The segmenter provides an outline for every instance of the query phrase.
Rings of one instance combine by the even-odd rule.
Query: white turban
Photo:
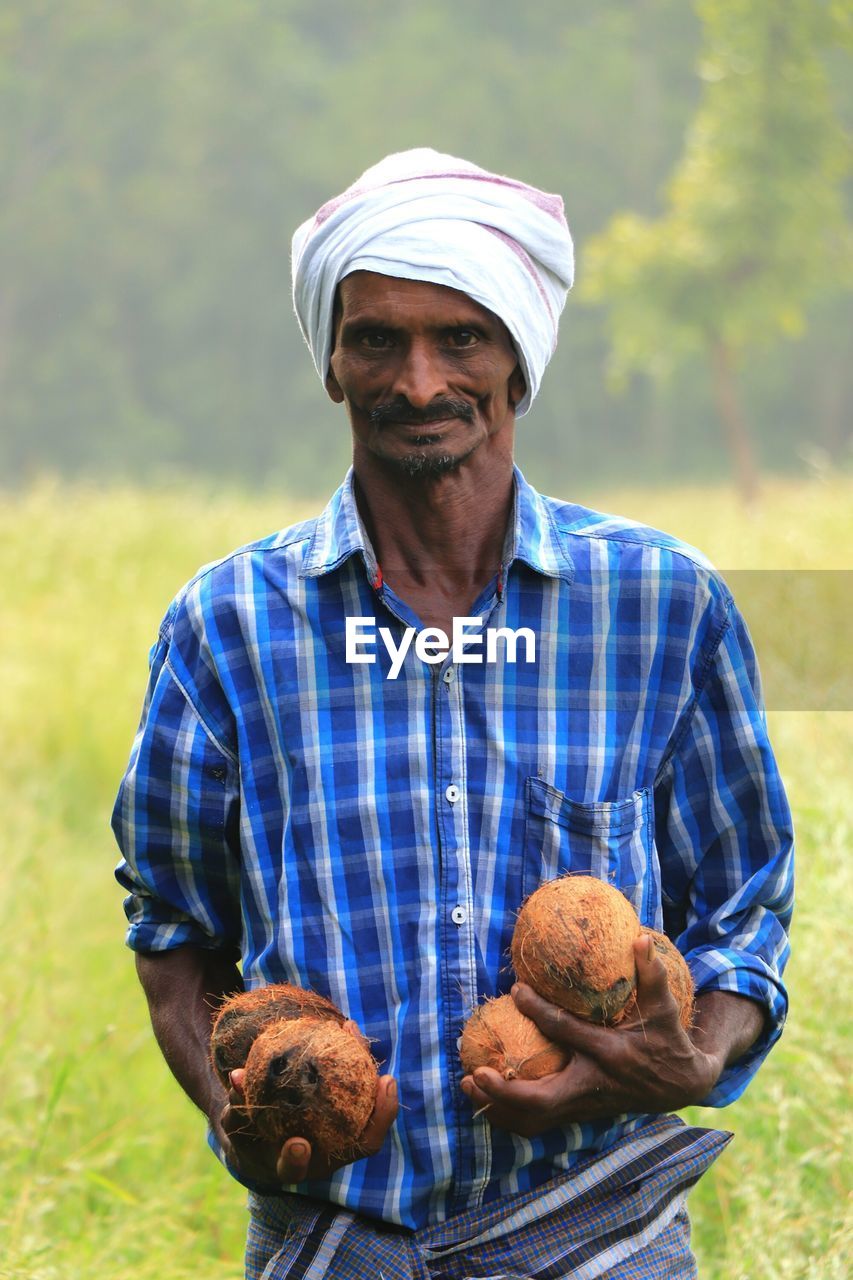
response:
[[[512,337],[526,381],[526,392],[516,411],[520,416],[529,409],[557,343],[558,320],[573,280],[573,247],[560,198],[509,178],[493,174],[463,160],[424,147],[388,156],[299,227],[293,238],[293,294],[296,313],[319,375],[325,382],[333,343],[333,309],[337,284],[346,276],[360,269],[399,278],[427,281],[461,291],[501,318]]]

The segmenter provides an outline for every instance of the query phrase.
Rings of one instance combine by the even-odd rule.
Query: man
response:
[[[247,1276],[693,1276],[684,1197],[729,1136],[686,1127],[667,1113],[690,1103],[725,1104],[740,1094],[780,1032],[787,1002],[781,982],[791,905],[791,820],[767,739],[750,641],[725,586],[697,552],[654,530],[539,496],[512,465],[515,420],[535,398],[572,276],[572,246],[559,199],[448,156],[421,149],[385,159],[295,234],[294,295],[298,317],[329,396],[346,407],[353,435],[353,469],[322,515],[209,565],[177,597],[161,626],[140,730],[115,809],[130,934],[159,1042],[178,1080],[209,1118],[212,1145],[252,1193]],[[688,958],[698,987],[695,1027],[683,1033],[660,960],[637,944],[637,1010],[618,1028],[588,1026],[518,985],[516,1004],[573,1054],[566,1069],[536,1082],[506,1081],[485,1068],[463,1079],[456,1044],[465,1017],[482,997],[511,987],[506,955],[518,905],[537,884],[570,870],[617,884],[647,925],[665,928]],[[385,1067],[360,1158],[340,1168],[322,1160],[305,1133],[275,1150],[245,1135],[240,1070],[227,1097],[207,1063],[211,1011],[222,994],[285,979],[327,994],[364,1030]]]

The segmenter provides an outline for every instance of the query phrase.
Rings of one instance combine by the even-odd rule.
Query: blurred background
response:
[[[244,1195],[206,1150],[203,1119],[173,1081],[157,1047],[128,950],[109,816],[139,716],[149,648],[169,599],[201,564],[318,510],[342,477],[351,453],[346,418],[326,400],[291,312],[289,254],[294,227],[390,150],[428,144],[561,193],[578,247],[578,272],[541,397],[517,431],[519,462],[541,491],[638,518],[698,544],[726,574],[757,642],[774,744],[799,831],[799,876],[790,968],[791,1016],[782,1040],[743,1099],[725,1110],[690,1113],[695,1122],[736,1132],[732,1147],[690,1196],[702,1280],[848,1280],[853,1273],[853,1026],[841,999],[853,905],[853,669],[850,662],[853,506],[850,177],[853,0],[395,0],[61,0],[0,0],[0,1015],[0,1279],[36,1280],[237,1280],[245,1232]]]
[[[849,0],[757,3],[752,0],[609,0],[605,3],[419,0],[276,0],[145,0],[5,0],[0,9],[0,478],[10,488],[45,472],[153,481],[190,472],[315,497],[336,486],[349,460],[344,416],[326,401],[291,312],[289,242],[296,225],[388,151],[428,144],[562,194],[578,251],[577,284],[564,316],[561,341],[534,412],[518,430],[519,463],[544,491],[577,497],[576,483],[734,478],[746,498],[755,495],[759,472],[851,467],[853,371],[845,343],[851,315],[851,237],[844,210],[853,94],[848,58],[853,28]]]

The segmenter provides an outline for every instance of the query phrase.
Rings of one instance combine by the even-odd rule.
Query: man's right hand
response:
[[[243,989],[243,982],[231,952],[217,952],[188,944],[166,952],[136,955],[137,970],[147,997],[156,1036],[167,1063],[186,1093],[207,1117],[229,1163],[242,1177],[274,1191],[307,1178],[325,1178],[349,1161],[330,1162],[312,1150],[310,1136],[290,1139],[280,1147],[251,1136],[243,1092],[244,1070],[231,1072],[231,1090],[226,1092],[211,1062],[209,1047],[213,1017],[223,998]],[[392,1076],[383,1076],[378,1081],[374,1111],[362,1135],[354,1160],[377,1153],[381,1147],[398,1111],[396,1083]]]
[[[228,1161],[240,1175],[273,1191],[309,1179],[325,1179],[347,1163],[375,1154],[379,1151],[398,1112],[397,1084],[394,1078],[389,1075],[379,1077],[374,1110],[359,1140],[357,1152],[345,1160],[329,1160],[319,1151],[314,1151],[309,1137],[291,1137],[281,1147],[252,1135],[246,1110],[243,1088],[245,1071],[238,1068],[230,1073],[231,1086],[225,1108],[214,1127]]]

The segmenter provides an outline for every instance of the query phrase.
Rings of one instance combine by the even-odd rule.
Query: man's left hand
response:
[[[484,1109],[491,1124],[531,1138],[558,1126],[608,1118],[627,1113],[661,1113],[697,1103],[709,1093],[727,1062],[725,1051],[703,1052],[680,1024],[677,1004],[668,987],[665,966],[647,937],[635,941],[637,976],[636,1004],[622,1022],[610,1028],[592,1024],[542,999],[526,984],[516,984],[512,993],[519,1010],[532,1019],[549,1039],[573,1053],[566,1068],[535,1081],[505,1081],[497,1071],[482,1066],[463,1079],[462,1088],[476,1110]]]

